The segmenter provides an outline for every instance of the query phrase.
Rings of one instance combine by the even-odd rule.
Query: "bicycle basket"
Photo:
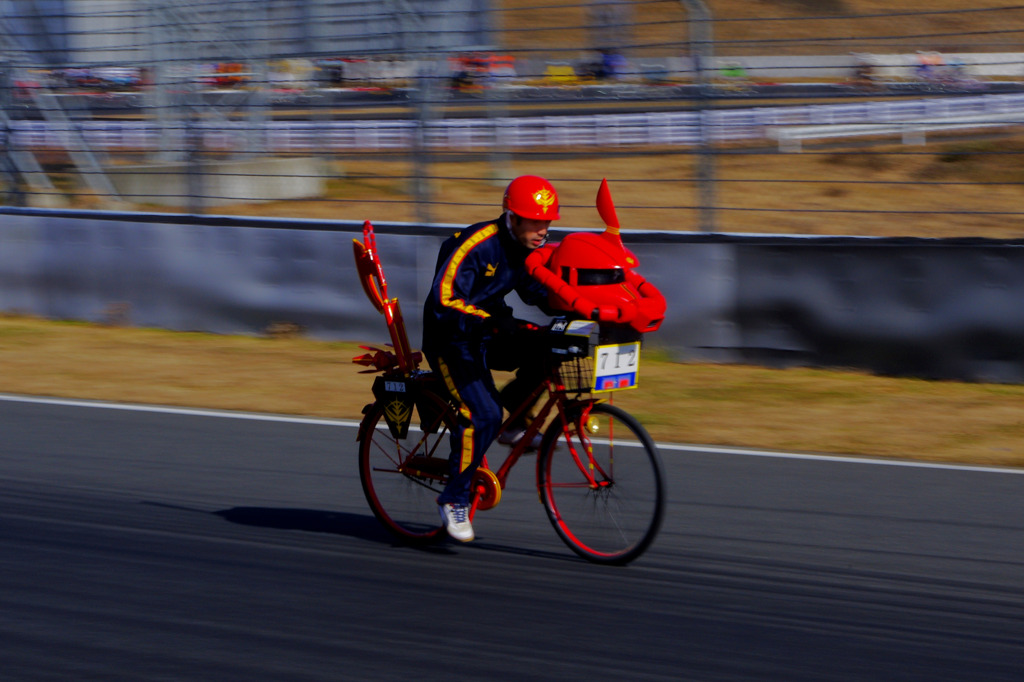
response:
[[[624,325],[604,324],[581,320],[556,320],[551,327],[551,349],[558,362],[558,377],[567,392],[581,393],[614,391],[636,387],[640,345],[643,334]]]
[[[582,393],[591,391],[593,384],[593,358],[589,355],[570,357],[563,360],[558,366],[558,377],[567,392],[574,393]]]

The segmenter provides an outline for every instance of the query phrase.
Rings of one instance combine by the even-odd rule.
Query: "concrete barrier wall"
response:
[[[771,237],[625,231],[623,239],[640,260],[640,271],[664,293],[669,303],[664,327],[647,338],[651,346],[663,348],[679,359],[737,363],[847,367],[911,376],[1024,384],[1024,241]],[[359,286],[352,257],[352,238],[361,237],[361,223],[0,208],[0,310],[48,317],[233,334],[260,334],[276,323],[298,324],[312,337],[382,343],[388,339],[382,317],[370,305]],[[455,227],[381,223],[375,227],[391,295],[401,299],[414,346],[420,342],[420,307],[428,289],[439,244]]]
[[[739,328],[743,330],[742,359],[755,362],[861,367],[885,374],[1022,383],[1024,375],[1024,243],[941,240],[814,240],[803,242],[793,242],[737,244],[737,269],[742,274],[734,312]]]

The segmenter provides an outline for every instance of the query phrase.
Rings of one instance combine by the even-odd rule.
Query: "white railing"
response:
[[[790,152],[801,152],[803,140],[867,136],[888,136],[899,135],[904,144],[922,145],[926,143],[926,135],[930,132],[945,132],[957,130],[1024,125],[1024,112],[980,114],[944,118],[912,120],[889,123],[832,124],[811,126],[780,126],[769,130],[769,136],[777,140],[781,151]]]
[[[910,129],[918,142],[930,131],[1024,125],[1024,94],[983,96],[721,110],[508,118],[478,118],[432,121],[426,126],[424,139],[430,148],[464,150],[503,147],[570,147],[693,146],[699,144],[705,131],[712,141],[777,140],[785,149],[798,149],[802,140],[853,136],[902,134]],[[265,147],[272,152],[367,151],[411,148],[419,125],[413,121],[352,120],[315,122],[275,121],[264,124]],[[66,149],[73,138],[68,126],[78,125],[86,142],[95,150],[155,150],[167,143],[184,150],[187,131],[183,127],[170,128],[163,136],[153,123],[132,121],[85,121],[65,124],[20,120],[10,122],[9,140],[12,147],[26,149]],[[249,130],[244,122],[225,125],[199,124],[191,131],[206,149],[230,151],[244,148]]]

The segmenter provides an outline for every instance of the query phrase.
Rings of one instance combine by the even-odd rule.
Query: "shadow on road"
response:
[[[437,544],[421,546],[411,546],[400,543],[371,515],[303,509],[251,507],[236,507],[212,513],[233,523],[266,528],[324,533],[347,536],[397,547],[401,546],[432,553],[456,554],[458,545],[444,539]],[[466,547],[478,550],[562,560],[579,561],[575,555],[521,548],[502,544],[477,541]]]
[[[574,562],[583,561],[570,552],[559,552],[521,547],[478,539],[474,542],[463,545],[452,540],[442,539],[437,543],[420,546],[404,544],[395,538],[371,515],[297,508],[249,507],[236,507],[215,512],[157,502],[143,502],[149,505],[214,515],[235,524],[263,528],[312,532],[351,537],[394,547],[406,547],[419,551],[437,554],[458,554],[460,549],[507,554]]]
[[[234,523],[244,525],[287,530],[296,530],[341,535],[388,544],[395,544],[394,539],[373,516],[347,513],[305,509],[250,507],[236,507],[212,513]]]

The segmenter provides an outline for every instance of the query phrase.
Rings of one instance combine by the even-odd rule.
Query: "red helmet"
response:
[[[558,196],[553,186],[544,178],[532,175],[524,175],[516,178],[510,182],[505,191],[503,199],[503,210],[508,210],[526,219],[541,220],[556,220],[560,219]]]

